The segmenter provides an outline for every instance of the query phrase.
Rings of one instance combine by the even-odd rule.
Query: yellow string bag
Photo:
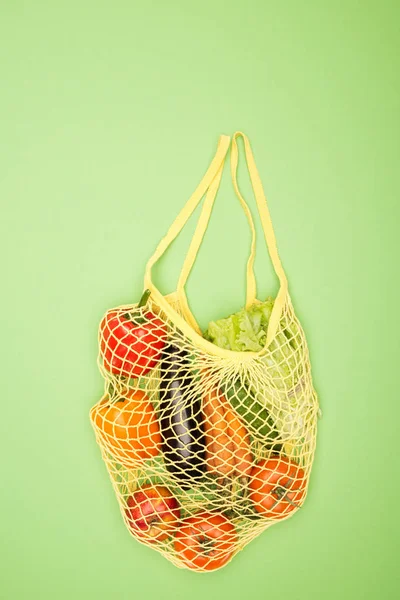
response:
[[[177,566],[199,571],[208,571],[222,567],[243,547],[268,527],[291,516],[302,506],[305,499],[315,450],[318,403],[312,384],[309,356],[305,336],[293,310],[286,277],[279,257],[267,204],[248,139],[239,131],[231,138],[221,135],[215,156],[202,181],[157,248],[147,265],[144,286],[147,291],[139,304],[124,305],[107,311],[99,328],[99,366],[105,381],[105,395],[91,410],[91,419],[128,531],[139,541],[160,552]],[[246,215],[252,234],[251,250],[247,265],[246,315],[254,316],[259,308],[267,324],[265,345],[258,351],[228,350],[204,338],[187,302],[185,285],[208,225],[227,153],[231,144],[231,170],[234,188]],[[281,286],[276,298],[262,305],[256,298],[256,282],[253,269],[255,256],[255,229],[251,213],[240,191],[237,181],[238,151],[237,140],[243,138],[248,169],[270,256]],[[152,268],[180,232],[204,196],[202,211],[174,293],[164,297],[152,280]]]

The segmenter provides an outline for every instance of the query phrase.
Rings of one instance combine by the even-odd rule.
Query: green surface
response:
[[[2,267],[1,325],[2,373],[1,453],[2,469],[0,532],[1,561],[0,596],[3,600],[36,599],[237,599],[241,598],[328,599],[395,599],[399,593],[398,435],[399,205],[399,12],[397,1],[222,2],[45,1],[3,0],[0,5],[1,92],[0,175]],[[88,409],[101,395],[102,382],[96,366],[97,324],[107,307],[136,300],[140,294],[145,261],[201,177],[215,149],[218,133],[232,133],[238,128],[249,134],[266,190],[294,304],[308,336],[314,376],[324,414],[320,422],[317,454],[308,501],[301,513],[261,535],[225,569],[206,576],[178,570],[158,554],[134,542],[125,529],[88,420]],[[206,240],[188,288],[193,309],[202,324],[240,308],[244,298],[244,269],[249,240],[245,219],[226,175]],[[172,289],[191,227],[157,270],[164,290]],[[277,288],[259,235],[258,277],[261,297]]]

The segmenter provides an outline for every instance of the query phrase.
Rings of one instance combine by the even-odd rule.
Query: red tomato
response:
[[[174,529],[177,525],[180,518],[180,510],[178,501],[176,499],[166,487],[158,485],[147,485],[136,491],[133,495],[128,498],[127,503],[128,508],[125,511],[130,529],[135,536],[151,542],[163,541],[172,535]]]
[[[161,351],[165,343],[166,331],[164,323],[152,313],[148,311],[142,316],[138,314],[138,316],[130,315],[121,309],[117,309],[108,312],[103,319],[100,326],[100,349],[104,366],[108,371],[116,375],[121,375],[129,377],[137,377],[142,376],[155,367],[160,357]]]
[[[161,438],[157,416],[149,399],[143,391],[138,389],[130,389],[125,392],[124,396],[111,403],[108,395],[101,402],[93,407],[91,411],[91,419],[110,453],[122,464],[129,466],[134,466],[136,462],[154,457],[159,453],[161,445]]]
[[[183,521],[175,536],[174,548],[179,558],[187,565],[198,570],[214,570],[224,565],[231,557],[238,540],[235,528],[231,521],[223,515],[217,513],[201,512]]]
[[[269,459],[261,460],[251,471],[249,484],[250,492],[249,496],[253,503],[256,510],[261,514],[266,517],[274,519],[279,519],[283,518],[300,506],[305,494],[306,480],[304,470],[286,457],[273,457]]]

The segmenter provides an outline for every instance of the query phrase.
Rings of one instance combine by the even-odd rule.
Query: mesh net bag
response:
[[[250,176],[271,259],[280,283],[278,296],[270,302],[265,344],[259,351],[236,351],[221,347],[203,336],[189,307],[185,293],[185,285],[208,224],[230,142],[230,137],[221,136],[216,154],[204,178],[157,248],[146,268],[144,296],[139,304],[130,304],[109,310],[102,319],[99,330],[99,366],[105,381],[105,394],[91,410],[91,421],[118,500],[122,516],[129,531],[137,540],[160,552],[177,566],[199,571],[207,571],[223,567],[242,548],[269,526],[295,515],[305,500],[315,450],[318,403],[312,383],[308,350],[304,333],[294,313],[285,276],[278,254],[267,205],[248,140],[242,133],[235,133],[232,140],[231,169],[235,190],[246,214],[252,233],[251,253],[247,265],[247,309],[258,305],[253,267],[255,255],[255,229],[251,213],[240,192],[237,181],[238,152],[237,138],[242,136]],[[175,292],[167,296],[162,295],[152,280],[152,268],[178,234],[204,197],[203,207]]]

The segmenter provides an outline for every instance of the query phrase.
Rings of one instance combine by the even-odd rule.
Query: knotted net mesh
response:
[[[172,311],[182,314],[177,296],[164,297],[171,310],[167,311],[151,295],[145,307],[126,305],[108,311],[101,322],[99,332],[99,366],[105,382],[105,395],[91,410],[91,421],[118,500],[124,523],[133,537],[161,553],[177,566],[199,571],[206,571],[222,567],[251,540],[273,524],[291,516],[301,508],[306,496],[315,447],[318,404],[312,383],[308,350],[303,330],[294,314],[290,298],[287,293],[276,332],[268,346],[258,353],[223,351],[194,332],[190,337],[177,326]]]

